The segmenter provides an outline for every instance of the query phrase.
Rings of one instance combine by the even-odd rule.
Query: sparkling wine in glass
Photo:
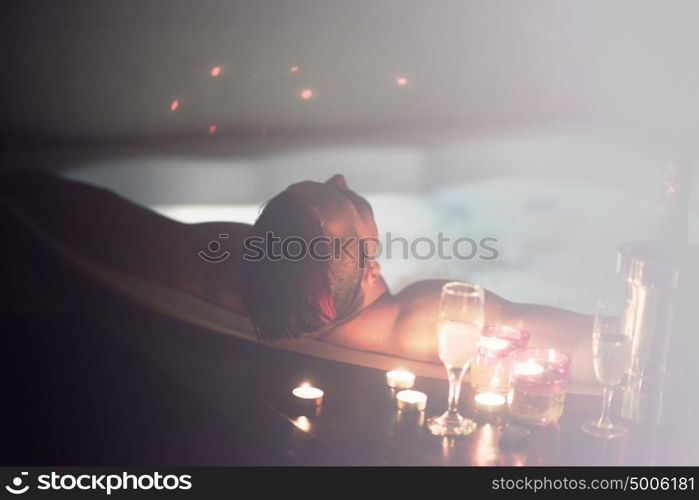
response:
[[[479,285],[455,281],[444,284],[440,299],[437,326],[439,341],[439,355],[448,372],[449,388],[448,409],[443,415],[428,419],[428,427],[433,434],[445,436],[466,435],[472,432],[476,427],[476,423],[460,415],[458,411],[458,402],[463,375],[470,365],[477,348],[477,343],[484,325],[484,291]]]
[[[624,435],[628,429],[622,425],[613,423],[610,418],[610,410],[613,388],[618,385],[629,365],[631,356],[631,338],[622,331],[619,317],[610,315],[608,309],[604,304],[598,303],[594,322],[592,343],[594,368],[597,379],[604,386],[602,412],[599,419],[588,421],[582,424],[582,429],[592,435],[608,439],[612,439]]]

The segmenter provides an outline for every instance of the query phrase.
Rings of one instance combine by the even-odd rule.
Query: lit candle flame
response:
[[[503,395],[495,393],[490,393],[486,392],[484,393],[480,393],[475,396],[477,407],[482,408],[497,408],[502,406],[506,403],[506,399]]]
[[[293,395],[299,398],[304,399],[317,399],[322,397],[324,393],[321,389],[311,386],[308,382],[304,382],[302,385],[296,388],[292,391]]]
[[[387,384],[391,387],[396,388],[403,389],[407,389],[411,388],[414,384],[415,380],[415,375],[409,371],[401,370],[394,370],[386,373]]]
[[[479,340],[479,345],[484,348],[493,351],[506,349],[510,346],[510,342],[504,339],[488,336],[482,336]]]
[[[530,359],[525,363],[518,363],[515,368],[517,374],[527,376],[534,376],[542,374],[544,372],[544,368],[538,363],[534,359]]]

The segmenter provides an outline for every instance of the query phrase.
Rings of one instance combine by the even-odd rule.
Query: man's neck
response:
[[[387,293],[390,293],[386,283],[383,276],[379,276],[375,284],[371,287],[365,290],[364,295],[363,301],[360,311],[365,309],[382,297]]]

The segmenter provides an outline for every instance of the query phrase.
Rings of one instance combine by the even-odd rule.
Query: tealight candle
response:
[[[515,350],[524,348],[528,345],[529,334],[526,330],[505,325],[486,325],[483,329],[482,336],[495,338],[509,342]]]
[[[300,412],[309,416],[319,416],[324,393],[321,389],[314,387],[307,383],[305,383],[300,386],[293,389],[292,393],[295,397],[296,404]]]
[[[306,400],[315,400],[319,403],[321,402],[324,394],[322,390],[311,386],[307,383],[305,383],[295,389],[291,392],[297,397]]]
[[[425,417],[425,411],[406,411],[396,410],[395,420],[396,424],[400,425],[403,429],[414,428],[420,428],[424,425]]]
[[[471,384],[476,392],[493,392],[505,394],[509,391],[509,385],[512,361],[511,354],[527,345],[528,333],[524,330],[504,325],[487,325],[483,329],[479,338],[477,352],[470,369]]]
[[[421,392],[412,390],[402,390],[396,396],[397,406],[399,410],[406,411],[424,411],[426,407],[427,395]]]
[[[475,397],[476,408],[481,411],[488,412],[494,412],[502,410],[506,402],[506,398],[501,394],[490,392],[483,393],[478,393]]]
[[[415,380],[415,375],[409,371],[401,370],[394,370],[386,373],[386,378],[388,386],[395,389],[409,389],[413,387]]]
[[[478,346],[490,350],[495,351],[499,351],[510,348],[511,343],[507,340],[495,337],[488,337],[484,336],[479,339]]]
[[[530,359],[523,363],[519,362],[515,364],[514,370],[516,375],[521,376],[536,376],[540,375],[544,372],[544,368],[538,363],[534,359]]]

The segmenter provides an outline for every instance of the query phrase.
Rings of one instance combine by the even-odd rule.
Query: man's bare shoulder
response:
[[[442,287],[446,281],[442,280],[423,280],[409,285],[395,295],[395,301],[399,310],[399,317],[413,316],[427,312],[436,311]]]
[[[444,280],[428,280],[413,283],[396,294],[386,293],[353,319],[332,329],[324,335],[324,339],[329,342],[375,352],[384,352],[403,357],[431,362],[436,360],[436,342],[435,325],[440,293]]]

